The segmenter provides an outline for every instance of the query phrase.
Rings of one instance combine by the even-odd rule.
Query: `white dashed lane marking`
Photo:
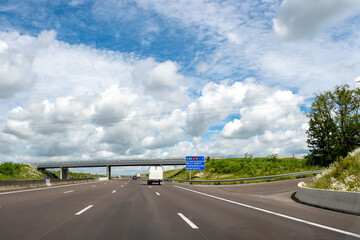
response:
[[[198,229],[198,227],[186,217],[181,213],[178,213],[179,216],[189,225],[194,229]]]
[[[89,206],[80,211],[75,214],[76,215],[80,215],[89,209],[93,207],[93,205],[89,205]]]

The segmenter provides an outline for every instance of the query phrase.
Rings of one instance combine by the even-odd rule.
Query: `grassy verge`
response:
[[[103,175],[94,174],[86,173],[77,173],[69,171],[68,173],[68,177],[73,177],[75,179],[82,179],[90,177],[96,178],[101,177],[106,177]],[[59,178],[60,178],[60,171],[49,171],[52,172],[54,174]]]
[[[0,181],[24,180],[39,180],[46,175],[26,164],[17,164],[9,162],[5,162],[1,164],[0,165]]]
[[[25,180],[40,180],[44,177],[46,177],[46,175],[34,168],[29,165],[25,164],[18,164],[10,162],[5,162],[1,164],[0,165],[0,181],[4,181]],[[96,178],[97,177],[102,177],[102,175],[96,175],[88,173],[78,173],[70,172],[69,170],[68,177],[72,177],[78,179],[92,177]],[[50,171],[52,172],[59,177],[60,177],[60,172],[58,171]]]
[[[200,177],[200,171],[191,171],[191,180],[218,180],[235,179],[262,176],[277,175],[291,173],[320,170],[324,167],[308,165],[305,159],[291,158],[278,158],[277,155],[271,155],[265,158],[241,158],[219,159],[211,159],[205,163],[205,168]],[[164,172],[164,178],[169,178],[187,180],[190,178],[190,172],[183,169],[178,169]],[[264,180],[248,181],[247,182],[264,182],[288,179],[294,179],[304,177],[302,176],[298,176],[294,177],[290,177]],[[231,183],[220,183],[222,184],[233,184]],[[218,183],[211,183],[214,184],[220,184]],[[242,183],[247,183],[245,182],[239,182]]]
[[[313,183],[308,184],[302,183],[303,185],[307,187],[323,189],[332,190],[345,191],[360,192],[360,149],[351,153],[345,158],[340,158],[340,160],[330,165],[328,169],[324,172],[316,176]]]

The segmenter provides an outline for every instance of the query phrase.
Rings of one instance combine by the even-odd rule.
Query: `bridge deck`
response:
[[[143,166],[166,165],[185,165],[186,163],[185,158],[173,158],[169,159],[143,159],[121,160],[102,160],[80,161],[67,161],[51,162],[47,162],[31,163],[39,169],[54,168],[70,168],[91,167],[95,167],[118,166]]]

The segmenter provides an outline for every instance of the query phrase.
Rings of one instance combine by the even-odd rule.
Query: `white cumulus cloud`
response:
[[[303,100],[297,94],[277,88],[269,87],[250,78],[240,81],[230,79],[217,82],[209,81],[203,86],[181,73],[181,65],[171,60],[159,62],[152,58],[136,58],[130,54],[95,49],[84,45],[72,45],[56,40],[56,33],[52,31],[44,31],[37,38],[11,33],[2,33],[0,40],[6,44],[0,45],[0,55],[11,49],[23,56],[27,56],[29,60],[28,70],[31,78],[32,87],[24,91],[18,90],[12,93],[20,96],[15,101],[12,97],[12,106],[2,114],[3,130],[0,136],[0,154],[14,155],[13,159],[30,159],[74,160],[135,157],[182,156],[187,154],[222,155],[235,156],[245,152],[263,151],[267,153],[286,145],[282,153],[297,152],[304,152],[301,142],[304,138],[302,125],[305,121],[298,108]],[[230,35],[233,45],[241,45],[239,35]],[[281,71],[281,67],[273,71]],[[3,59],[13,59],[7,56]]]
[[[360,2],[356,0],[284,0],[281,5],[278,17],[273,20],[273,26],[275,33],[282,37],[293,39],[302,38],[312,36],[322,29],[330,27],[352,16],[360,11]]]
[[[256,91],[256,95],[257,101],[252,100],[247,102],[252,104],[240,109],[240,119],[235,119],[227,123],[223,128],[222,135],[226,138],[232,138],[247,139],[256,136],[261,136],[268,130],[279,129],[288,130],[295,129],[301,125],[306,119],[299,109],[299,105],[304,99],[294,94],[290,91],[283,91],[279,90],[275,91],[274,89],[266,88],[264,92]],[[254,91],[251,95],[251,89],[248,94],[254,99]]]
[[[230,114],[233,112],[234,108],[240,104],[244,98],[247,86],[241,82],[237,82],[230,84],[225,81],[224,83],[218,84],[211,82],[204,86],[202,90],[202,94],[196,101],[189,104],[186,113],[186,133],[192,136],[200,136],[208,131],[209,127],[223,120]]]
[[[33,42],[31,39],[14,34],[9,34],[5,40],[0,34],[0,43],[0,98],[4,98],[11,97],[16,93],[24,90],[31,86],[34,80],[34,75],[32,71],[33,57],[31,53],[26,49],[33,47]],[[15,40],[20,40],[18,38],[22,39],[17,45]]]
[[[148,58],[137,63],[133,70],[132,74],[135,80],[140,82],[144,88],[144,93],[152,96],[157,99],[163,100],[167,100],[173,102],[183,102],[188,98],[185,94],[187,82],[185,77],[178,73],[179,67],[175,62],[170,61],[166,61],[161,63],[157,63],[154,59]]]

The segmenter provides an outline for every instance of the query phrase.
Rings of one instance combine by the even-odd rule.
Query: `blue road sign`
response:
[[[186,156],[186,161],[204,161],[205,160],[204,156]]]
[[[205,160],[204,156],[186,156],[186,170],[205,170]]]

